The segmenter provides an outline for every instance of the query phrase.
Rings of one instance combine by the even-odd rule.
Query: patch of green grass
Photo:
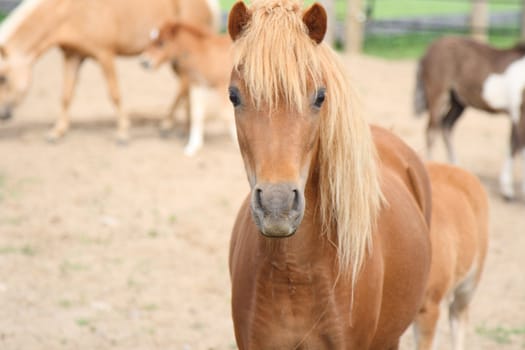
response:
[[[36,251],[33,246],[25,245],[20,248],[20,253],[27,256],[32,256],[36,255]]]
[[[367,2],[372,11],[371,15],[375,19],[410,17],[431,15],[465,14],[470,12],[472,4],[468,1],[462,1],[446,0],[442,1],[432,0],[373,0]],[[503,2],[496,0],[489,0],[489,12],[520,11],[521,5],[519,1],[512,2],[508,1]],[[337,1],[338,18],[340,11],[341,1]]]
[[[483,325],[476,327],[476,333],[480,335],[490,339],[499,344],[513,344],[516,338],[521,339],[522,344],[525,345],[525,326],[516,328],[502,327],[504,326],[488,327],[483,324]]]
[[[24,245],[20,247],[6,246],[0,247],[0,254],[19,254],[31,257],[36,255],[36,251],[35,248],[29,245]]]
[[[148,311],[153,311],[158,310],[158,305],[154,304],[147,304],[142,307],[143,310]]]
[[[63,308],[68,309],[72,306],[72,302],[69,300],[63,299],[58,302],[58,305]]]
[[[168,219],[169,224],[173,225],[177,223],[178,219],[176,215],[175,214],[171,214]]]
[[[77,262],[68,261],[70,260],[64,260],[60,265],[60,271],[62,275],[67,275],[71,273],[72,272],[84,271],[88,269],[89,268],[85,265]]]
[[[441,1],[433,0],[365,0],[364,2],[368,12],[375,19],[381,19],[407,17],[426,15],[453,14],[462,14],[467,13],[471,10],[471,5],[469,1],[446,0]],[[511,2],[512,1],[489,0],[489,12],[518,11],[521,9],[521,4],[518,0]],[[346,0],[336,0],[335,5],[336,15],[339,20],[344,20],[346,11]],[[222,11],[229,11],[233,5],[238,1],[236,0],[221,0],[220,3]],[[305,7],[312,4],[315,0],[305,0]]]
[[[77,319],[76,322],[77,325],[82,327],[86,327],[90,325],[91,321],[87,319]]]
[[[372,35],[367,37],[364,44],[364,53],[370,55],[377,56],[389,59],[410,59],[417,58],[423,55],[429,44],[433,41],[445,35],[466,35],[466,32],[454,31],[446,32],[424,33],[412,33],[396,35]],[[499,28],[501,29],[489,31],[489,43],[494,46],[503,48],[513,46],[519,39],[519,33],[517,29],[513,28]]]

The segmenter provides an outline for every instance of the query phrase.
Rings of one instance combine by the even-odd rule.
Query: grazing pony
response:
[[[483,186],[475,176],[458,167],[430,162],[427,166],[431,182],[432,192],[432,217],[431,226],[432,260],[429,280],[424,303],[415,321],[414,328],[418,350],[427,350],[436,349],[435,332],[439,317],[441,304],[446,303],[448,307],[453,349],[463,350],[469,304],[480,279],[487,250],[488,240],[488,198]]]
[[[117,55],[129,56],[140,54],[148,44],[151,29],[172,18],[182,18],[190,22],[211,27],[218,16],[211,11],[217,7],[217,0],[69,0],[26,0],[18,6],[2,25],[0,31],[0,117],[7,119],[11,114],[12,110],[21,100],[29,88],[32,68],[35,61],[45,52],[52,47],[60,46],[64,55],[64,77],[61,115],[49,135],[49,140],[56,140],[66,133],[70,126],[69,108],[77,81],[79,68],[86,58],[92,58],[100,64],[108,84],[110,96],[118,112],[118,140],[125,142],[128,138],[129,119],[122,108],[114,60]]]
[[[190,157],[202,147],[204,130],[204,120],[207,115],[215,115],[225,120],[228,124],[232,137],[236,141],[235,127],[233,110],[229,101],[227,92],[232,64],[231,49],[231,40],[227,34],[221,35],[216,34],[204,27],[199,27],[183,22],[174,22],[170,21],[162,25],[159,29],[154,31],[153,40],[142,55],[142,65],[147,68],[156,68],[166,62],[171,62],[177,68],[177,72],[188,83],[190,100],[189,105],[190,134],[184,153]],[[173,124],[173,110],[172,109],[163,122],[164,130],[169,129]]]
[[[431,194],[429,180],[424,166],[414,152],[395,136],[383,129],[369,127],[362,114],[343,67],[333,51],[322,42],[326,29],[326,14],[322,6],[315,4],[303,12],[299,3],[293,0],[254,0],[249,9],[240,1],[230,11],[228,30],[234,42],[234,63],[229,90],[230,100],[234,106],[239,144],[251,190],[239,211],[232,233],[229,262],[232,284],[232,311],[236,339],[239,349],[397,349],[400,336],[412,322],[422,303],[430,265],[429,223]]]
[[[429,155],[437,132],[441,130],[448,153],[448,160],[456,164],[456,157],[452,143],[451,134],[453,127],[467,106],[493,113],[505,112],[510,115],[512,124],[510,138],[510,145],[508,155],[500,175],[500,191],[505,198],[512,199],[515,195],[513,179],[513,158],[521,149],[523,160],[523,173],[525,177],[525,106],[523,97],[525,85],[525,45],[519,45],[513,48],[504,50],[497,49],[470,39],[458,37],[445,37],[434,42],[420,61],[417,76],[415,95],[415,114],[421,114],[426,110],[430,111],[426,135],[427,143],[427,151]],[[522,191],[525,195],[525,180],[522,181]]]

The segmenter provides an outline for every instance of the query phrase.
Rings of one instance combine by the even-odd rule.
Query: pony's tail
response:
[[[422,60],[419,60],[416,76],[416,84],[414,94],[414,114],[418,117],[422,115],[427,109],[427,103],[422,74]]]

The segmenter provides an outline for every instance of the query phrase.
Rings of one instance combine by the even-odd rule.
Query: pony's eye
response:
[[[317,108],[321,108],[321,107],[325,100],[326,94],[326,89],[324,88],[320,88],[317,92],[314,103],[314,106]]]
[[[240,105],[241,103],[240,94],[238,89],[234,87],[230,87],[229,90],[229,98],[234,107],[236,107]]]
[[[157,40],[155,44],[156,44],[157,47],[162,48],[164,45],[164,41],[162,40]]]
[[[0,75],[0,85],[2,85],[6,83],[7,83],[7,77],[4,75]]]

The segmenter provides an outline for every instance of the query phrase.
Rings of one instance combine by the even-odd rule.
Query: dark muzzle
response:
[[[255,222],[262,234],[268,237],[281,238],[287,237],[293,235],[296,231],[303,218],[304,212],[304,194],[297,186],[287,183],[281,183],[277,184],[262,184],[255,186],[252,192],[251,205],[253,217]]]

